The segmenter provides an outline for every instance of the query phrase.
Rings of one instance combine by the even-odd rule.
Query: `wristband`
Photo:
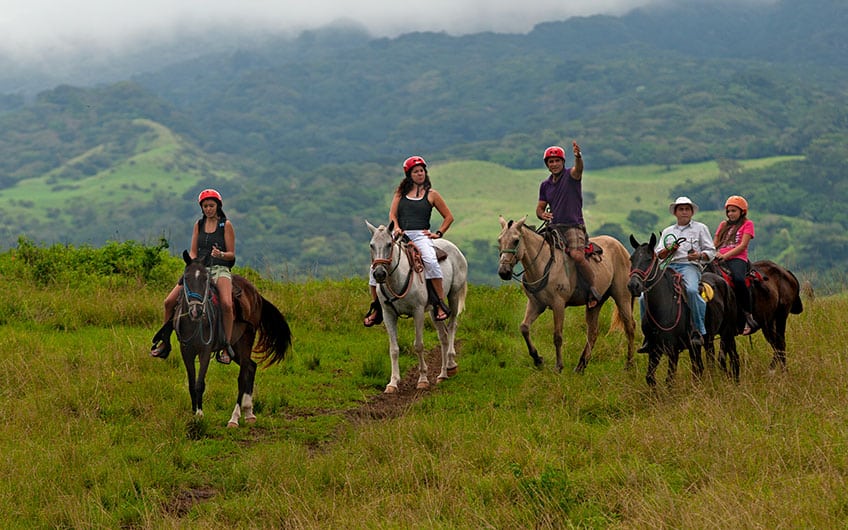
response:
[[[440,237],[444,236],[443,235],[442,231],[441,230],[437,230],[435,233]]]

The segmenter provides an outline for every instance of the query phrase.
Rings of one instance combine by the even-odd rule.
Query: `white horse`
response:
[[[408,251],[409,245],[394,239],[393,234],[394,223],[390,222],[388,227],[381,225],[377,227],[366,221],[367,226],[373,235],[370,241],[371,267],[374,278],[378,284],[378,298],[382,307],[384,321],[389,337],[389,350],[391,361],[391,378],[385,389],[385,393],[397,393],[400,379],[397,321],[400,316],[413,316],[415,331],[414,348],[419,360],[419,374],[417,389],[429,388],[423,342],[424,312],[431,308],[427,288],[421,267],[414,263]],[[454,343],[458,316],[464,309],[467,287],[467,260],[459,249],[450,241],[440,238],[433,241],[436,248],[445,252],[448,256],[439,263],[443,274],[443,286],[451,313],[446,321],[433,321],[439,336],[442,357],[441,368],[437,382],[448,379],[457,372],[456,354]]]

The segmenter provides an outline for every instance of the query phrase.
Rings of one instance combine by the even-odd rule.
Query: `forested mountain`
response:
[[[836,260],[848,257],[843,237],[847,222],[838,211],[845,198],[844,171],[846,155],[848,71],[848,8],[843,1],[814,0],[799,7],[787,1],[736,6],[706,2],[683,7],[642,9],[621,17],[596,16],[542,24],[522,36],[486,33],[457,37],[439,33],[417,33],[375,40],[356,28],[335,27],[211,54],[117,83],[94,88],[62,86],[41,93],[27,105],[11,94],[0,102],[0,204],[3,216],[2,245],[12,246],[20,235],[47,242],[101,242],[113,237],[147,239],[163,233],[179,249],[186,244],[189,221],[199,214],[192,200],[202,186],[220,187],[239,229],[240,263],[276,270],[353,273],[366,264],[363,219],[386,219],[387,197],[400,177],[399,162],[414,152],[434,161],[479,159],[517,169],[540,168],[539,153],[548,144],[580,139],[594,168],[652,163],[668,166],[691,162],[827,153],[756,178],[736,175],[738,190],[757,198],[761,211],[843,229],[835,236]],[[719,181],[699,189],[710,202],[723,193]],[[773,185],[780,178],[780,196],[761,190]],[[800,178],[797,173],[821,175],[819,180]]]

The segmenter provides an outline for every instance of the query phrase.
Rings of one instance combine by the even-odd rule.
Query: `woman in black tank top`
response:
[[[425,269],[425,278],[432,286],[439,301],[435,308],[435,320],[445,320],[451,315],[445,303],[441,269],[436,258],[432,240],[442,237],[451,225],[454,218],[442,196],[432,188],[425,160],[419,156],[411,156],[404,162],[403,167],[405,176],[397,187],[391,205],[389,217],[394,224],[395,235],[405,233],[420,249]],[[372,300],[371,308],[365,317],[364,326],[369,327],[382,321],[382,316],[377,298],[376,282],[370,277],[369,282]],[[439,229],[430,233],[430,219],[433,208],[437,210],[443,219]]]
[[[194,259],[210,256],[210,274],[217,288],[218,292],[227,344],[227,350],[216,355],[217,360],[228,365],[234,355],[229,344],[231,339],[234,320],[234,312],[232,296],[232,277],[229,270],[235,264],[235,235],[233,225],[227,218],[223,211],[221,194],[212,188],[201,191],[198,201],[204,215],[194,225],[189,256]],[[171,350],[170,341],[171,323],[182,288],[178,283],[164,300],[165,313],[164,336],[155,336],[151,353],[153,357],[166,358]]]

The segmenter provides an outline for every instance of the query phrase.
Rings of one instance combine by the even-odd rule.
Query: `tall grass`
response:
[[[367,419],[349,413],[379,395],[388,378],[387,337],[382,327],[363,329],[360,318],[367,305],[366,280],[315,281],[302,284],[276,283],[253,277],[264,296],[284,312],[294,332],[293,350],[285,363],[258,372],[256,382],[257,424],[237,429],[225,428],[236,394],[236,366],[213,365],[208,378],[204,420],[193,419],[178,348],[166,361],[149,358],[149,341],[161,318],[161,300],[168,287],[126,282],[46,285],[6,275],[0,311],[4,341],[0,396],[4,425],[0,432],[0,525],[4,528],[611,528],[834,528],[848,525],[848,413],[846,409],[846,296],[806,300],[805,312],[789,319],[788,373],[769,373],[771,352],[760,335],[739,340],[743,379],[736,385],[713,368],[701,382],[694,382],[684,359],[673,387],[646,388],[644,355],[635,370],[625,371],[622,333],[602,334],[585,375],[572,373],[584,340],[582,310],[567,310],[564,373],[554,373],[551,316],[545,313],[532,328],[546,365],[535,370],[518,331],[525,301],[515,283],[498,287],[472,286],[459,331],[459,375],[405,404],[391,419]],[[401,321],[402,369],[413,367],[411,321]],[[437,346],[436,333],[428,324],[425,340],[428,349]],[[603,331],[609,326],[610,306],[602,312]]]

